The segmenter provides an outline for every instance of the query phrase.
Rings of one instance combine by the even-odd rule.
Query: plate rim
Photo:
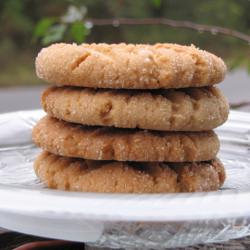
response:
[[[99,220],[103,218],[108,221],[173,221],[194,220],[194,213],[197,220],[205,220],[229,218],[250,217],[250,191],[225,190],[217,192],[200,193],[164,194],[117,194],[95,193],[89,193],[71,192],[55,190],[38,190],[30,188],[21,188],[16,185],[0,184],[0,200],[5,202],[0,202],[0,211],[7,211],[22,214],[28,214],[34,216],[72,216],[77,214],[79,218],[93,220]],[[0,119],[7,116],[20,115],[41,115],[45,113],[40,109],[35,110],[17,111],[0,114]],[[86,207],[86,202],[92,201],[99,205],[105,199],[106,202],[110,203],[108,207],[104,209],[103,213],[98,213],[97,210]],[[250,121],[250,113],[239,111],[230,111],[231,115],[248,116]],[[146,206],[152,206],[152,202],[156,202],[153,207],[153,212],[148,210],[141,213],[137,213]],[[20,206],[13,208],[13,202],[18,200],[23,202]],[[64,209],[58,209],[58,203],[63,206]],[[229,204],[233,199],[235,202],[233,206]],[[180,210],[170,210],[178,206]],[[117,209],[122,205],[125,207],[121,210]],[[207,207],[211,207],[209,211],[203,210]],[[212,210],[210,202],[214,202]],[[44,203],[44,200],[48,200],[50,203]],[[35,195],[37,199],[31,199]],[[204,196],[208,197],[204,202]],[[63,202],[66,197],[67,201]],[[224,207],[227,202],[228,206]],[[185,206],[189,206],[188,210]],[[123,213],[127,209],[127,213]]]

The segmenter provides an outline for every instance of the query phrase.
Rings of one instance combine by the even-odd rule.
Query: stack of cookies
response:
[[[75,191],[96,192],[145,193],[194,192],[218,190],[224,182],[225,174],[223,164],[216,158],[219,148],[219,140],[212,130],[226,121],[229,110],[228,103],[219,89],[213,85],[223,80],[226,70],[224,62],[213,54],[198,49],[193,46],[184,46],[173,44],[139,45],[124,44],[56,44],[41,50],[36,59],[36,69],[38,77],[56,85],[46,89],[42,95],[42,105],[47,114],[33,129],[33,141],[44,150],[37,158],[34,165],[37,176],[50,188]]]

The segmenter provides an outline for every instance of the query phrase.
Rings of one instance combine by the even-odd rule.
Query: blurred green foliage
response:
[[[164,17],[177,20],[187,20],[198,23],[211,25],[222,26],[250,34],[250,1],[246,0],[157,0],[108,0],[104,1],[98,0],[56,0],[52,1],[46,0],[6,0],[0,2],[0,55],[0,85],[38,83],[34,73],[34,60],[35,56],[42,46],[61,41],[82,43],[80,42],[123,42],[142,43],[171,42],[183,44],[192,44],[215,53],[225,59],[230,69],[245,67],[250,73],[250,45],[245,42],[233,37],[190,30],[183,28],[173,28],[166,26],[155,25],[131,26],[115,24],[111,26],[93,26],[85,21],[89,18],[114,18],[119,17],[142,18],[153,18]]]

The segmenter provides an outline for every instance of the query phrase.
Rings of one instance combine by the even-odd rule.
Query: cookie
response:
[[[219,82],[223,80],[226,72],[226,67],[223,61],[218,57],[208,52],[199,49],[193,46],[185,46],[174,44],[158,44],[152,45],[140,44],[136,45],[130,44],[84,44],[80,45],[59,43],[50,46],[41,50],[36,59],[36,70],[38,77],[53,84],[98,88],[104,88],[147,89],[195,87],[208,86]]]
[[[219,149],[219,141],[216,135],[213,131],[203,132],[169,132],[149,131],[126,129],[118,129],[106,127],[91,127],[78,125],[58,120],[51,117],[47,116],[40,120],[33,130],[33,139],[36,144],[43,149],[52,153],[59,155],[71,157],[77,157],[86,159],[99,160],[134,161],[161,161],[176,162],[199,161],[204,161],[214,159]]]
[[[225,122],[228,116],[229,106],[226,99],[218,88],[214,87],[192,88],[188,89],[143,91],[131,90],[111,90],[69,87],[50,87],[42,94],[42,105],[45,111],[52,116],[67,121],[87,125],[111,126],[123,128],[136,128],[166,131],[199,131],[210,130],[220,125]]]
[[[217,159],[206,162],[182,163],[130,162],[104,161],[97,161],[71,158],[59,156],[46,152],[42,152],[35,161],[34,168],[37,175],[49,188],[72,191],[91,192],[118,193],[165,193],[188,192],[197,192],[217,190],[221,187],[225,179],[225,175],[224,168],[221,162]]]

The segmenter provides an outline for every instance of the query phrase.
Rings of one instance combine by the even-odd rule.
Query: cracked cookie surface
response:
[[[85,126],[65,122],[49,116],[46,116],[40,120],[34,128],[32,133],[34,142],[40,147],[45,150],[58,155],[88,159],[99,160],[137,161],[182,162],[205,161],[215,158],[219,148],[219,141],[216,135],[213,131],[201,132],[165,132],[130,129],[117,129],[117,128]]]
[[[120,193],[166,193],[214,191],[219,189],[222,185],[225,179],[225,172],[222,163],[217,159],[206,162],[184,163],[177,163],[135,162],[97,161],[71,158],[59,156],[46,152],[42,152],[37,158],[34,164],[34,168],[37,175],[49,188],[72,191],[91,192]]]
[[[229,111],[229,106],[226,99],[218,88],[214,87],[192,88],[188,89],[144,91],[142,90],[117,90],[65,87],[50,87],[43,92],[42,99],[42,105],[45,111],[52,116],[70,122],[78,123],[84,125],[112,126],[123,128],[137,128],[153,130],[170,131],[199,131],[210,130],[220,125],[226,121]]]
[[[226,67],[223,61],[218,57],[206,51],[198,49],[193,46],[185,46],[174,44],[158,44],[152,45],[140,44],[136,45],[132,44],[83,44],[79,45],[73,44],[57,43],[41,50],[36,59],[36,70],[38,77],[46,81],[59,85],[67,85],[96,88],[131,89],[147,89],[195,87],[207,86],[215,84],[223,80],[226,72]]]

